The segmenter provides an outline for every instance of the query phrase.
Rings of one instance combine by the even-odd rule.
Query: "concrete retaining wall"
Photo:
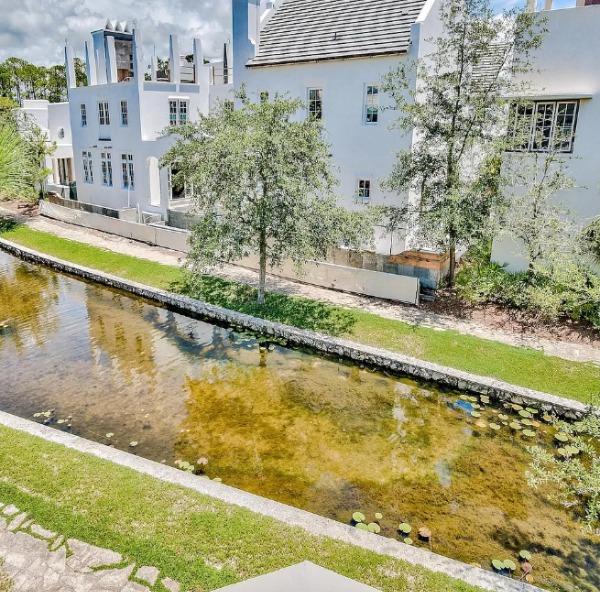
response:
[[[291,262],[286,263],[282,269],[273,269],[268,271],[274,275],[332,289],[365,295],[412,304],[418,304],[420,285],[418,278],[389,274],[320,262],[309,261],[305,264],[303,274],[298,274]],[[43,201],[40,204],[40,213],[51,218],[97,230],[186,253],[189,251],[188,232],[184,230],[171,228],[163,225],[146,225],[109,218],[92,213],[72,210],[57,204]],[[238,262],[238,265],[258,269],[258,260],[253,257]]]
[[[72,209],[42,200],[40,204],[40,213],[48,217],[81,226],[121,236],[142,242],[184,252],[188,249],[187,244],[188,234],[184,231],[169,228],[162,225],[151,224],[147,225],[80,210]]]
[[[507,383],[496,379],[476,375],[380,349],[268,321],[219,307],[187,297],[148,287],[88,268],[69,263],[25,248],[0,238],[0,248],[27,261],[47,266],[57,271],[64,272],[148,299],[181,313],[227,325],[239,325],[256,332],[286,339],[291,344],[307,347],[322,353],[433,382],[462,391],[488,395],[496,401],[538,406],[544,411],[553,412],[568,419],[579,419],[588,409],[583,403]]]

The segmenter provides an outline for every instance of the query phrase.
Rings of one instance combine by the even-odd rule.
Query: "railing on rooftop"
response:
[[[233,83],[233,68],[223,68],[211,67],[211,84],[216,86],[217,85],[225,85]]]

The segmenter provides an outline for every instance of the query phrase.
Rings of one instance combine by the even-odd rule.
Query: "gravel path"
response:
[[[363,310],[384,317],[439,330],[454,330],[460,333],[515,346],[527,347],[542,351],[548,355],[559,357],[568,360],[600,364],[600,348],[583,343],[572,343],[494,329],[472,321],[459,319],[430,312],[419,308],[332,290],[275,277],[269,275],[266,288],[270,291],[309,298],[333,304]],[[119,253],[126,254],[170,265],[181,265],[185,260],[185,254],[85,228],[38,216],[27,219],[27,224],[32,228],[55,234],[61,237],[107,249]],[[254,271],[233,265],[224,265],[213,271],[214,275],[252,285],[257,285],[257,276]]]

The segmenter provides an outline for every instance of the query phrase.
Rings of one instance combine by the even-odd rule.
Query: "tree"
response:
[[[575,182],[568,172],[565,160],[555,149],[548,152],[535,152],[527,155],[519,154],[508,156],[505,162],[505,169],[511,181],[510,185],[513,189],[512,195],[508,196],[503,225],[507,233],[522,244],[529,263],[529,272],[533,273],[537,265],[559,253],[571,254],[577,247],[577,229],[569,211],[561,202],[556,199],[559,192],[575,188]]]
[[[325,259],[328,249],[343,243],[360,247],[362,242],[373,239],[373,221],[363,214],[350,212],[338,206],[333,191],[335,181],[330,171],[330,156],[320,123],[309,118],[298,118],[297,113],[305,104],[301,101],[278,95],[271,101],[264,97],[257,103],[252,102],[241,92],[239,108],[233,109],[229,102],[220,103],[208,116],[201,116],[199,121],[167,130],[177,141],[163,158],[162,164],[173,167],[175,184],[193,186],[195,208],[201,219],[192,231],[190,260],[194,277],[201,278],[207,266],[219,261],[232,262],[256,253],[259,259],[259,279],[258,302],[263,304],[267,269],[281,266],[289,258],[298,266],[310,259]]]
[[[36,164],[28,145],[22,137],[14,120],[10,115],[0,115],[0,200],[19,198],[32,199],[35,195],[33,188],[32,181]]]
[[[529,68],[528,53],[541,44],[543,34],[533,14],[522,12],[505,13],[501,18],[495,17],[488,0],[444,0],[440,10],[443,33],[431,41],[433,51],[415,62],[400,65],[384,78],[383,90],[390,94],[399,113],[396,126],[403,134],[412,134],[411,147],[398,153],[395,165],[385,184],[387,188],[399,193],[410,192],[416,199],[413,215],[417,217],[417,230],[426,240],[450,252],[449,284],[454,285],[456,251],[459,246],[468,246],[479,237],[501,192],[493,191],[484,183],[490,163],[497,159],[503,148],[503,139],[499,132],[505,127],[507,100],[503,97],[520,89],[522,85],[517,82],[518,76]]]

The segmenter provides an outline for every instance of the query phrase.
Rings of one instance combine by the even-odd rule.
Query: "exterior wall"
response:
[[[340,203],[351,210],[365,207],[356,201],[358,179],[367,179],[371,181],[371,205],[401,205],[403,197],[387,193],[379,185],[390,173],[398,150],[410,147],[410,134],[402,137],[399,132],[388,129],[396,117],[394,110],[383,108],[390,106],[390,101],[382,92],[378,124],[365,124],[364,119],[366,84],[379,84],[382,76],[406,57],[395,56],[365,59],[356,59],[259,68],[245,68],[235,76],[235,87],[245,84],[249,93],[259,93],[266,90],[272,95],[280,93],[308,101],[308,88],[323,88],[323,122],[331,149],[332,159],[339,182],[336,190],[341,198]],[[379,252],[389,252],[389,239],[382,238],[376,247]],[[402,250],[403,244],[396,244],[395,249]]]
[[[598,52],[592,48],[598,46],[598,33],[600,29],[600,5],[595,5],[540,12],[540,18],[545,18],[548,32],[540,49],[532,54],[533,68],[528,77],[534,89],[528,97],[534,100],[555,99],[581,99],[574,145],[572,154],[563,154],[570,175],[575,179],[577,187],[560,193],[554,198],[569,207],[582,226],[600,215],[600,71],[598,64]],[[515,271],[528,268],[518,243],[503,238],[494,244],[493,257],[496,261],[509,263],[508,269]],[[528,159],[528,154],[515,154],[514,157]]]

